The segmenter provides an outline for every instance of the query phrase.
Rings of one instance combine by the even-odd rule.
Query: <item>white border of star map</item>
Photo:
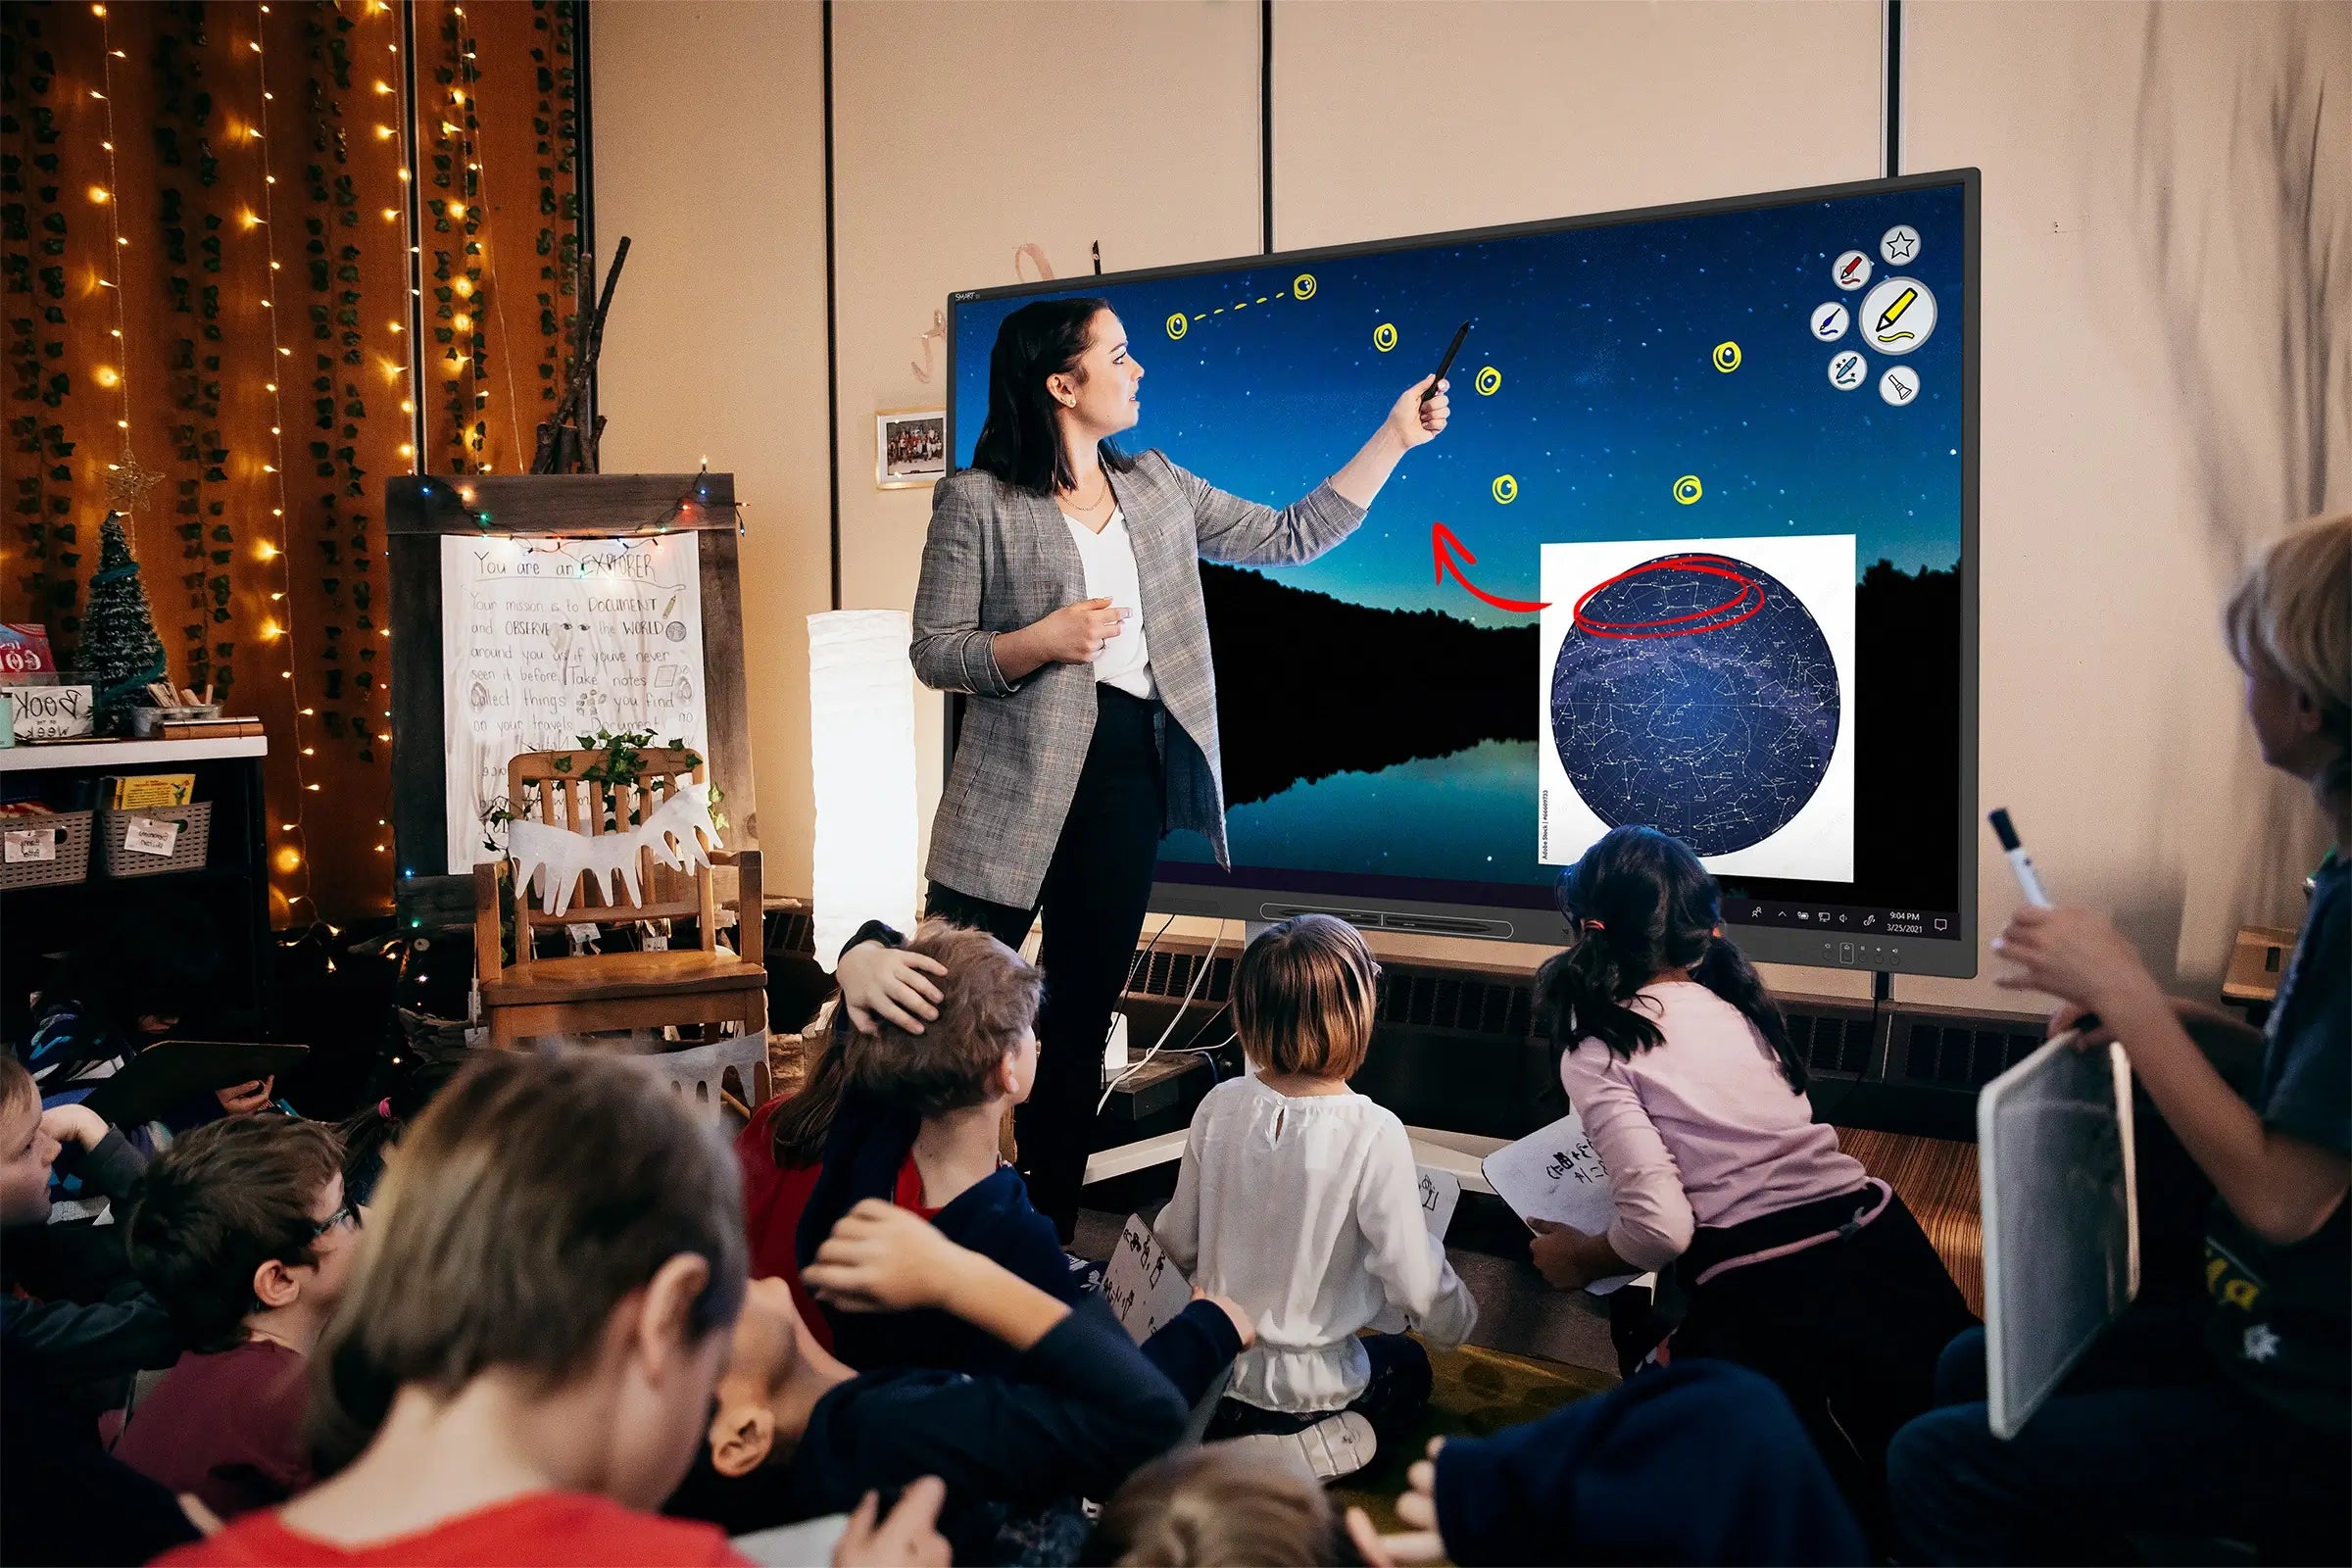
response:
[[[1541,593],[1547,606],[1541,615],[1537,684],[1539,783],[1538,859],[1546,864],[1571,864],[1609,827],[1584,801],[1568,778],[1551,739],[1549,690],[1554,662],[1573,621],[1573,606],[1588,589],[1644,561],[1684,552],[1723,554],[1757,566],[1797,594],[1833,652],[1840,697],[1839,733],[1826,772],[1809,801],[1783,829],[1744,849],[1704,858],[1703,864],[1716,873],[1847,883],[1854,875],[1855,801],[1853,753],[1856,536],[1850,533],[1735,538],[1653,539],[1545,544],[1541,549]]]

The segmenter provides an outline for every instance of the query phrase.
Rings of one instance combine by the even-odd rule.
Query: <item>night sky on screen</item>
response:
[[[1278,573],[1282,581],[1372,607],[1440,611],[1487,625],[1528,623],[1433,578],[1430,523],[1445,520],[1478,558],[1470,580],[1506,599],[1538,598],[1539,546],[1548,541],[1854,533],[1859,570],[1886,558],[1905,571],[1955,566],[1960,551],[1963,195],[1956,186],[1224,270],[1106,287],[1082,279],[1069,292],[1106,294],[1144,369],[1141,424],[1121,439],[1131,452],[1155,447],[1219,487],[1280,507],[1302,496],[1353,455],[1402,389],[1433,368],[1461,320],[1475,323],[1449,374],[1452,423],[1437,441],[1407,454],[1356,535],[1321,561]],[[956,460],[967,465],[985,412],[988,353],[1001,319],[1030,297],[956,305]],[[1886,355],[1865,338],[1864,298],[1890,276],[1924,284],[1936,313],[1933,331],[1908,354]],[[1832,278],[1838,257],[1852,249],[1868,257],[1871,287],[1842,292]],[[1837,343],[1815,338],[1810,318],[1834,300],[1853,318]],[[1831,384],[1832,359],[1859,349],[1867,367],[1850,391]],[[1899,366],[1918,378],[1905,407],[1882,399],[1881,376]],[[1881,238],[1899,223],[1919,235],[1910,259],[1887,263]],[[1718,369],[1718,345],[1738,345],[1737,369]],[[1477,390],[1487,369],[1500,377],[1491,396]],[[1496,499],[1501,475],[1516,484],[1511,501]]]

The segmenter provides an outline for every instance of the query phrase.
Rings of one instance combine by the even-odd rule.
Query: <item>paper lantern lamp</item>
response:
[[[842,945],[868,919],[882,919],[901,931],[913,930],[918,887],[914,684],[908,654],[912,626],[907,612],[843,611],[808,615],[815,833],[813,851],[813,939],[819,963],[830,973]]]

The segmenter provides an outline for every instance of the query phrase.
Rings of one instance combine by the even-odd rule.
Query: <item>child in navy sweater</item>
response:
[[[708,1451],[666,1511],[721,1523],[735,1534],[850,1509],[869,1491],[889,1492],[930,1475],[947,1485],[940,1524],[960,1561],[1069,1560],[1086,1529],[1076,1498],[1108,1496],[1131,1472],[1181,1440],[1188,1414],[1248,1341],[1239,1309],[1199,1298],[1140,1350],[1098,1301],[1072,1307],[961,1247],[906,1209],[868,1199],[841,1220],[806,1269],[807,1284],[837,1313],[939,1311],[1001,1343],[1007,1364],[1004,1371],[974,1374],[908,1367],[858,1373],[814,1344],[782,1288],[756,1281],[736,1328],[731,1359],[719,1382]]]

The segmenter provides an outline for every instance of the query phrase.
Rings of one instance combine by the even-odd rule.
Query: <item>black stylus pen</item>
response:
[[[1425,403],[1436,395],[1458,352],[1472,323],[1466,319],[1457,329],[1428,387],[1421,396],[1420,402]]]

